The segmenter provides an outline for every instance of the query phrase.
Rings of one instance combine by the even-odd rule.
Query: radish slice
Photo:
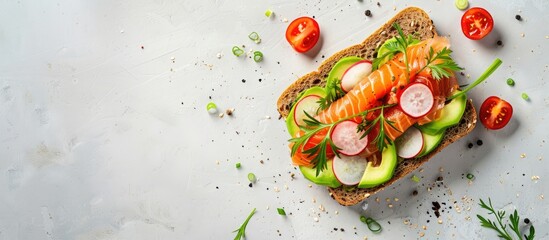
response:
[[[363,132],[357,132],[357,128],[358,124],[350,120],[346,120],[337,124],[332,131],[331,135],[331,139],[335,145],[339,148],[338,152],[344,155],[351,156],[356,155],[362,152],[366,147],[368,143],[368,137],[366,136],[361,139]]]
[[[395,144],[397,149],[397,153],[399,157],[406,158],[411,158],[415,157],[420,154],[420,153],[423,148],[424,141],[422,133],[418,129],[414,127],[410,127],[399,137],[396,139]]]
[[[341,88],[346,92],[350,91],[353,87],[368,76],[372,71],[372,66],[371,62],[366,60],[362,60],[350,66],[344,73],[341,80]]]
[[[321,98],[320,96],[316,95],[308,95],[297,102],[296,108],[294,110],[294,119],[295,123],[299,126],[304,126],[307,124],[302,120],[307,118],[307,117],[304,112],[312,116],[316,116],[317,111],[319,107],[319,103],[318,102]]]
[[[434,98],[433,93],[428,86],[422,83],[413,83],[408,86],[401,94],[399,100],[399,104],[401,109],[408,115],[412,117],[417,118],[424,116],[431,111],[434,105]]]
[[[359,183],[363,175],[366,168],[368,162],[367,162],[366,158],[359,156],[343,156],[338,157],[336,156],[332,162],[332,167],[334,174],[338,180],[340,182],[345,185],[355,185]]]

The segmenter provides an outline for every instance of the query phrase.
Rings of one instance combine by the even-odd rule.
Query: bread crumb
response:
[[[397,202],[399,201],[399,198],[394,198],[394,201]]]
[[[524,153],[523,152],[520,156],[520,158],[526,158],[526,154]]]
[[[219,113],[218,117],[221,118],[225,117],[224,116],[224,113]]]
[[[391,208],[393,207],[393,204],[388,204],[388,207]]]
[[[368,198],[371,194],[369,193],[365,193],[364,196],[364,198]]]
[[[422,227],[423,230],[427,230],[427,228],[424,224]]]
[[[319,218],[317,217],[316,216],[313,220],[316,222],[319,222]]]
[[[216,56],[219,60],[222,56],[222,53],[220,52],[219,53],[218,52]]]
[[[422,167],[419,171],[420,173],[424,172],[424,169]]]
[[[379,203],[380,201],[379,197],[376,197],[375,201]]]
[[[270,207],[268,206],[267,205],[266,210],[269,210]]]
[[[337,216],[339,213],[337,210],[333,212],[336,214]]]
[[[419,237],[424,237],[425,235],[425,233],[424,232],[420,232],[419,235]]]
[[[539,176],[535,175],[534,174],[531,178],[531,180],[536,182],[541,178]]]
[[[521,33],[521,37],[525,37],[525,34],[523,33]]]
[[[542,194],[540,194],[539,197],[540,200],[543,200],[544,199],[544,195]]]
[[[386,198],[386,202],[389,202],[387,203],[391,202],[391,199],[390,198]]]
[[[314,198],[312,198],[312,202],[315,203],[316,203],[316,199]]]
[[[442,219],[439,218],[437,222],[440,224],[444,223],[443,222]]]

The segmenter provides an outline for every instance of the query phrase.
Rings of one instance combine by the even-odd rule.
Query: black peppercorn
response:
[[[501,46],[502,45],[502,41],[500,40],[498,40],[497,43],[497,45]]]
[[[483,145],[483,141],[479,139],[478,141],[477,139],[477,145],[479,146]]]
[[[530,222],[531,221],[527,218],[525,218],[524,221],[525,224],[529,224]]]
[[[418,191],[416,190],[415,189],[412,193],[413,197],[414,196],[418,195]]]
[[[517,14],[516,17],[515,15],[516,20],[521,21],[522,19],[522,17],[521,16]]]
[[[365,13],[366,16],[370,17],[371,15],[371,11],[370,10],[366,10]]]
[[[470,148],[472,148],[474,146],[473,143],[468,143],[467,147]]]

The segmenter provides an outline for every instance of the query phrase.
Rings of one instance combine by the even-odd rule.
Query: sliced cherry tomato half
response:
[[[464,34],[467,38],[474,40],[478,40],[483,38],[491,32],[493,28],[494,22],[493,24],[493,19],[489,12],[482,8],[478,7],[473,7],[465,12],[461,19],[461,27]]]
[[[307,52],[315,46],[319,39],[320,33],[320,29],[318,23],[313,19],[309,17],[301,17],[292,21],[289,25],[286,31],[286,39],[294,49],[298,52]]]
[[[511,105],[506,101],[496,96],[490,96],[481,105],[479,114],[480,120],[485,127],[492,130],[496,130],[505,127],[511,118],[513,113],[513,109]]]

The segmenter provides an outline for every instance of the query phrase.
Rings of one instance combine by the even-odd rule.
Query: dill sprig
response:
[[[493,208],[490,197],[487,205],[481,198],[479,205],[484,209],[489,210],[488,214],[492,214],[496,217],[496,221],[491,220],[483,217],[477,214],[477,217],[480,221],[482,227],[484,227],[495,230],[500,238],[507,240],[512,240],[514,239],[509,232],[506,231],[508,226],[512,231],[513,234],[514,232],[519,239],[523,239],[522,235],[519,228],[519,224],[520,218],[516,209],[513,214],[509,215],[509,224],[504,224],[503,221],[506,214],[504,210],[497,211]],[[535,229],[533,225],[530,225],[529,231],[529,235],[523,234],[525,240],[533,240],[535,236]]]

